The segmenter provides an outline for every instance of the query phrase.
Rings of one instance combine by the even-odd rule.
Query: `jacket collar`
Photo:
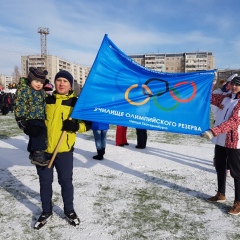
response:
[[[56,90],[51,94],[57,99],[68,99],[74,97],[75,97],[75,95],[73,91],[74,90],[70,90],[68,94],[64,95],[60,94],[57,93]]]

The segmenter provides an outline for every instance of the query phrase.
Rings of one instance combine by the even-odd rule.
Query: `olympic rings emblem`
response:
[[[138,86],[138,84],[135,84],[131,86],[126,90],[125,94],[125,98],[130,104],[138,106],[142,105],[146,103],[150,100],[150,97],[147,97],[144,101],[140,102],[133,102],[133,101],[129,99],[129,93],[133,88],[137,88]],[[143,84],[142,87],[144,89],[150,94],[148,95],[152,95],[152,93],[150,89],[149,89],[147,85]]]
[[[179,103],[185,103],[189,102],[195,98],[197,91],[197,87],[195,83],[193,82],[189,82],[185,81],[175,84],[173,88],[169,88],[169,84],[167,81],[160,79],[156,78],[152,78],[148,80],[143,84],[142,83],[142,88],[143,94],[147,96],[144,100],[140,102],[136,102],[132,101],[129,97],[129,94],[132,89],[136,88],[140,85],[138,84],[134,84],[129,87],[126,91],[125,94],[125,98],[131,105],[140,106],[146,104],[150,99],[152,97],[155,104],[159,109],[166,111],[171,111],[178,107]],[[156,98],[168,92],[169,92],[171,96],[176,102],[174,105],[168,108],[161,106],[158,102]],[[189,84],[191,85],[193,89],[191,96],[185,99],[180,98],[180,94],[177,90],[176,88],[182,85],[186,85]],[[154,95],[148,86],[148,84],[153,81],[157,81],[161,82],[165,84],[165,91],[159,92],[155,94]]]
[[[180,99],[180,98],[175,96],[173,92],[174,91],[170,91],[171,96],[176,100],[176,101],[185,103],[190,101],[195,97],[197,90],[196,84],[194,82],[190,82],[191,85],[193,86],[193,92],[191,96],[189,98],[185,99]],[[188,84],[190,84],[187,82],[180,82],[176,84],[175,83],[174,87],[177,87],[181,85]]]

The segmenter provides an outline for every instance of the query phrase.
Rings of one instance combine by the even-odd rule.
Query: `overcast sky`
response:
[[[50,32],[47,36],[47,48],[48,54],[57,56],[72,62],[87,66],[92,65],[105,34],[124,52],[128,55],[133,54],[162,53],[173,53],[199,51],[212,51],[215,56],[215,67],[219,69],[228,68],[240,68],[240,45],[239,18],[240,0],[234,0],[129,0],[25,0],[21,1],[17,0],[2,1],[0,9],[0,37],[1,41],[0,48],[0,74],[11,75],[15,66],[21,67],[21,55],[41,54],[40,34],[38,32],[38,27],[48,27]]]

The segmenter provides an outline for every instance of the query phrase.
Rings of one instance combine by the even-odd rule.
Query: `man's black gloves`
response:
[[[62,131],[66,131],[75,132],[79,130],[79,123],[74,120],[71,120],[67,119],[63,121],[63,124]]]
[[[19,128],[22,130],[24,130],[25,129],[27,125],[27,120],[26,122],[25,117],[19,117],[17,118],[16,119],[17,123]]]

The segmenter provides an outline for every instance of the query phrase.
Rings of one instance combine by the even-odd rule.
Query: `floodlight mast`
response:
[[[41,41],[41,51],[42,65],[42,69],[47,70],[47,34],[49,34],[49,28],[39,27],[38,29],[38,33],[40,33]]]

